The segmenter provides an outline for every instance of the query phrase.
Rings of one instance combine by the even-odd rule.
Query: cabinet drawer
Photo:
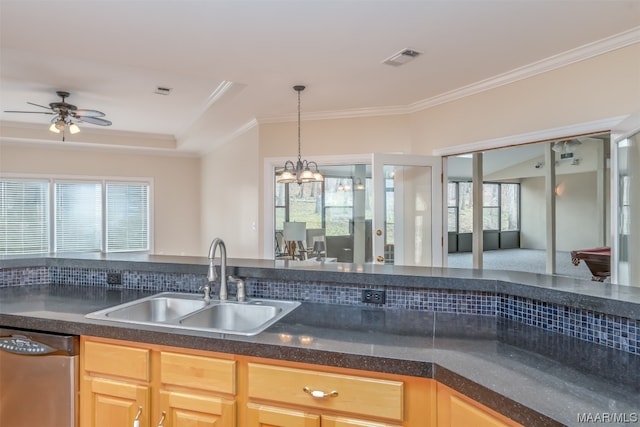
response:
[[[167,384],[231,394],[235,394],[236,390],[235,369],[235,361],[168,352],[161,352],[160,360],[161,368],[161,383]]]
[[[403,421],[403,383],[399,381],[382,380],[371,378],[322,372],[249,363],[248,368],[248,394],[250,398],[267,400],[329,410],[365,415],[369,417],[379,417],[399,421]],[[318,392],[330,393],[336,391],[337,395],[330,397],[315,397],[303,390],[306,388]]]
[[[128,347],[87,341],[85,342],[84,351],[85,370],[94,373],[98,373],[134,379],[144,381],[149,381],[150,375],[150,350],[146,349]]]

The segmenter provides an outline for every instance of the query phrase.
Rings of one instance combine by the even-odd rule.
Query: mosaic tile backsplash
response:
[[[492,316],[512,320],[596,344],[635,354],[640,354],[640,320],[632,319],[525,298],[488,292],[413,288],[387,287],[385,308]],[[71,267],[32,267],[27,268],[0,269],[0,287],[43,284],[110,287],[122,289],[155,292],[171,291],[196,292],[208,281],[204,275],[193,274],[160,273],[133,271],[117,271]],[[371,286],[346,285],[337,283],[275,281],[249,278],[246,282],[248,297],[282,299],[332,304],[372,306],[361,302],[362,290]],[[121,273],[121,282],[119,286],[107,284],[107,273]],[[235,294],[234,284],[229,283],[229,294]]]

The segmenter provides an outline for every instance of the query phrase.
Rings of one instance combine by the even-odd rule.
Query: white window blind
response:
[[[67,252],[71,251],[82,252],[101,251],[102,247],[102,184],[98,182],[81,183],[77,182],[55,182],[55,252]]]
[[[122,251],[145,251],[149,249],[149,184],[125,183],[106,183],[106,218],[107,252]]]
[[[49,251],[49,183],[41,181],[0,180],[0,254],[5,255],[18,254],[45,253]]]

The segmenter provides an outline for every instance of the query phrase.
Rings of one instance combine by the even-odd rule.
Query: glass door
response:
[[[373,262],[377,264],[388,264],[414,266],[442,266],[442,211],[441,158],[437,157],[379,154],[373,154],[373,167],[374,206],[373,215]]]
[[[617,160],[616,175],[616,205],[617,213],[616,218],[617,222],[614,247],[616,250],[612,251],[612,281],[617,284],[630,285],[638,285],[640,281],[640,266],[632,260],[640,260],[640,130],[615,142],[615,147]]]

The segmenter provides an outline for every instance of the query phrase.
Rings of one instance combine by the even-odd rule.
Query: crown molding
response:
[[[554,70],[634,44],[640,43],[640,25],[630,30],[615,35],[544,59],[510,71],[434,97],[411,104],[408,108],[409,112],[413,113],[479,93]]]
[[[479,152],[511,146],[515,146],[537,142],[550,141],[574,136],[591,134],[611,131],[630,116],[624,115],[597,120],[537,131],[480,141],[437,149],[432,152],[433,156],[443,157],[468,153]]]
[[[640,26],[623,32],[576,48],[478,82],[426,99],[404,106],[376,107],[312,113],[303,113],[302,117],[307,120],[343,119],[350,118],[384,116],[410,114],[493,89],[557,69],[625,47],[635,44],[640,42]],[[257,118],[258,124],[288,122],[297,120],[297,114]]]

